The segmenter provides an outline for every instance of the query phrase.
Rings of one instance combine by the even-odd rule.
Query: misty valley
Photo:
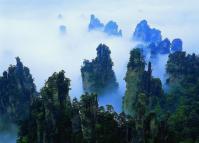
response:
[[[16,56],[16,64],[8,67],[0,77],[0,115],[1,142],[32,143],[137,143],[199,143],[199,57],[196,53],[188,54],[183,49],[183,42],[179,37],[171,41],[167,38],[163,39],[160,30],[150,27],[146,20],[142,20],[137,25],[131,38],[132,41],[136,41],[137,44],[130,50],[128,55],[120,55],[128,57],[128,62],[125,66],[126,73],[123,76],[125,83],[124,93],[120,91],[120,84],[113,68],[114,62],[111,57],[111,50],[109,46],[105,44],[96,45],[96,57],[91,60],[85,59],[79,69],[81,76],[83,93],[78,98],[70,96],[71,84],[71,79],[67,77],[64,70],[54,72],[46,81],[40,91],[37,90],[31,70],[22,63],[22,59]],[[117,22],[111,21],[105,25],[97,18],[93,15],[91,15],[88,29],[91,33],[93,30],[104,32],[109,36],[114,36],[122,38],[122,31],[118,29]],[[161,72],[163,78],[158,78],[153,75],[153,70],[157,65],[157,61],[163,56],[167,56],[164,67],[164,72]],[[59,31],[63,34],[67,34],[66,28],[62,24]],[[103,102],[107,99],[107,102]]]

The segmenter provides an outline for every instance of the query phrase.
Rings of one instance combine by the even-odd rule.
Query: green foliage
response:
[[[81,96],[79,102],[75,97],[71,102],[69,94],[70,86],[70,80],[66,78],[63,70],[50,76],[38,96],[37,95],[31,74],[29,72],[28,68],[24,67],[19,58],[17,58],[17,65],[9,67],[8,71],[4,72],[2,77],[0,77],[0,115],[2,115],[0,129],[7,128],[3,125],[8,118],[12,121],[17,117],[14,121],[18,123],[19,129],[17,143],[112,143],[199,143],[199,58],[196,54],[188,55],[184,52],[178,52],[170,54],[166,69],[168,78],[167,83],[168,89],[167,93],[163,93],[162,85],[160,79],[154,78],[152,74],[151,62],[148,63],[148,69],[145,71],[145,62],[140,49],[133,49],[130,54],[130,59],[127,67],[127,71],[125,79],[126,83],[126,90],[123,102],[123,106],[124,112],[117,114],[111,105],[104,107],[99,107],[96,93],[100,93],[105,88],[117,85],[114,73],[112,69],[112,62],[110,58],[110,50],[102,45],[97,48],[98,53],[97,58],[90,62],[86,61],[85,65],[81,69],[83,78],[84,86],[90,93],[86,93]]]
[[[95,127],[96,129],[96,138],[97,142],[102,143],[111,143],[109,142],[119,143],[121,139],[119,137],[119,129],[117,121],[114,119],[115,115],[113,108],[110,106],[108,106],[107,109],[107,111],[103,112],[98,112],[97,121],[97,123]]]
[[[42,142],[55,143],[53,142],[62,143],[71,142],[71,138],[72,128],[71,120],[72,108],[70,99],[68,94],[69,92],[70,80],[64,76],[64,71],[62,71],[58,73],[54,73],[47,81],[41,91],[41,96],[34,100],[34,101],[31,107],[31,113],[29,118],[30,119],[25,122],[21,123],[19,137],[19,141],[25,139],[23,138],[27,137],[30,143],[35,143],[33,142],[42,143]]]
[[[82,130],[83,134],[84,142],[90,143],[94,142],[96,137],[95,132],[95,126],[97,118],[97,112],[98,108],[97,95],[93,94],[89,94],[87,93],[81,96],[80,105],[80,114],[82,125]]]
[[[28,138],[26,137],[22,137],[22,139],[18,140],[17,143],[29,143]]]
[[[136,114],[137,110],[136,104],[139,103],[139,96],[144,94],[146,99],[145,106],[150,110],[154,110],[159,104],[163,99],[163,94],[162,85],[160,80],[152,77],[152,73],[151,64],[149,61],[148,65],[148,69],[149,70],[145,71],[145,63],[143,55],[141,50],[137,48],[138,49],[133,49],[130,54],[130,59],[127,67],[127,71],[125,79],[126,83],[126,90],[123,103],[123,109],[125,113],[130,115],[133,116]]]
[[[100,95],[108,90],[115,90],[118,88],[118,84],[116,81],[115,73],[114,72],[112,68],[113,64],[112,60],[111,60],[109,47],[103,44],[100,44],[97,49],[97,57],[90,62],[87,60],[85,60],[82,67],[81,66],[81,71],[83,84],[83,88],[85,92],[90,92],[90,93],[94,92]]]
[[[127,64],[128,69],[136,70],[137,71],[143,72],[145,67],[145,63],[143,55],[141,49],[137,48],[133,49],[130,53],[130,59],[128,65]]]
[[[75,143],[79,143],[83,142],[83,139],[82,126],[80,115],[80,105],[77,99],[75,98],[74,97],[72,104],[72,120],[71,118],[72,126],[72,142]]]
[[[3,116],[9,120],[13,122],[18,122],[26,119],[29,113],[29,107],[33,99],[37,93],[36,94],[36,89],[34,84],[33,81],[32,75],[30,73],[28,68],[24,66],[23,65],[23,64],[17,56],[16,61],[17,62],[15,66],[11,65],[8,69],[8,70],[3,72],[3,76],[0,76],[0,114],[1,118]]]
[[[199,57],[194,54],[190,55],[188,53],[188,55],[184,52],[175,52],[177,53],[170,54],[169,57],[166,70],[167,70],[168,78],[167,83],[169,87],[169,95],[167,98],[167,110],[171,112],[171,115],[169,119],[169,124],[175,133],[178,141],[179,142],[193,143],[196,142],[199,137],[198,130],[199,132],[199,108],[198,110],[199,102],[199,89],[198,91],[199,83]]]

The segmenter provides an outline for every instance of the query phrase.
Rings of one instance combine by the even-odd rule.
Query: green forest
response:
[[[153,65],[145,60],[143,52],[140,48],[135,48],[130,51],[129,61],[126,67],[127,71],[124,79],[126,83],[126,90],[123,96],[123,104],[121,113],[114,112],[113,105],[99,106],[98,101],[98,96],[109,90],[117,90],[118,86],[114,72],[112,68],[113,62],[110,56],[111,51],[107,45],[100,44],[97,49],[97,57],[91,61],[85,60],[81,68],[84,93],[79,99],[75,98],[72,100],[69,93],[70,89],[70,79],[66,77],[63,70],[52,74],[46,81],[42,89],[38,92],[34,83],[34,80],[28,67],[24,66],[19,57],[16,58],[16,65],[11,65],[0,77],[0,105],[1,125],[8,122],[17,124],[18,128],[18,132],[17,143],[199,143],[199,56],[195,54],[188,54],[182,51],[170,52],[166,66],[166,71],[167,77],[166,84],[164,89],[161,80],[152,76],[153,70]]]

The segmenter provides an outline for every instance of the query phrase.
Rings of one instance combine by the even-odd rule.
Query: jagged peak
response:
[[[14,58],[16,59],[16,63],[17,67],[23,67],[23,63],[21,61],[19,57]]]
[[[96,30],[102,31],[103,32],[110,36],[112,35],[113,36],[122,36],[122,30],[120,29],[118,29],[118,25],[115,21],[111,20],[105,25],[96,17],[95,16],[94,14],[91,14],[90,18],[90,22],[88,27],[89,31]]]
[[[91,14],[90,18],[90,22],[88,27],[89,31],[94,30],[99,30],[103,28],[104,28],[104,24],[102,23],[101,22],[98,18],[96,18],[94,14]]]
[[[177,38],[173,40],[171,44],[171,51],[174,52],[182,51],[183,49],[183,41],[179,38]]]
[[[110,20],[112,21],[110,21],[105,25],[104,32],[108,34],[108,35],[121,36],[122,36],[122,30],[120,29],[119,31],[118,26],[118,24],[114,21]]]
[[[140,20],[142,21],[138,23],[133,34],[133,38],[131,39],[138,41],[149,43],[153,42],[156,43],[160,42],[162,40],[161,31],[155,28],[151,28],[148,23],[147,20]]]
[[[99,52],[103,50],[104,52],[104,50],[109,52],[110,54],[111,52],[109,48],[106,44],[101,44],[103,43],[99,44],[99,45],[96,50],[98,51],[96,52]]]
[[[142,19],[138,25],[140,25],[150,27],[148,24],[147,20],[143,19],[143,21]]]

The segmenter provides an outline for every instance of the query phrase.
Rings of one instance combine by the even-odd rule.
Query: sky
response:
[[[79,97],[82,93],[82,88],[80,68],[84,59],[90,60],[96,57],[96,48],[100,43],[104,43],[111,48],[111,56],[114,63],[114,70],[118,81],[120,85],[119,95],[110,94],[102,96],[100,101],[100,105],[113,104],[116,110],[120,112],[122,103],[121,100],[125,90],[125,84],[124,79],[126,71],[126,66],[128,62],[130,49],[133,49],[136,43],[130,40],[136,26],[142,19],[146,19],[151,26],[161,30],[164,39],[167,37],[171,40],[175,38],[181,38],[183,41],[183,49],[189,53],[195,52],[197,55],[199,52],[198,36],[199,30],[199,7],[199,0],[110,0],[0,0],[0,73],[7,69],[10,64],[15,64],[15,57],[20,57],[25,66],[29,67],[34,79],[38,92],[48,78],[53,72],[57,72],[63,69],[66,73],[66,76],[70,78],[72,83],[70,93],[71,97]],[[123,38],[110,37],[100,32],[88,32],[88,25],[91,14],[95,14],[103,23],[107,23],[110,19],[116,21],[123,33]],[[153,76],[165,79],[164,70],[167,57],[164,56],[157,59],[153,68]],[[0,141],[11,143],[15,142],[16,132],[14,134],[0,133]],[[60,25],[65,25],[67,30],[65,35],[60,35],[59,28]],[[58,19],[60,13],[64,18]]]
[[[113,60],[115,73],[120,85],[121,95],[125,90],[125,84],[124,79],[130,51],[137,44],[130,39],[136,26],[142,19],[146,19],[151,26],[161,30],[164,38],[168,37],[169,39],[180,38],[183,40],[183,49],[189,53],[199,53],[198,43],[199,23],[198,8],[199,0],[166,0],[162,1],[158,0],[85,0],[30,0],[0,0],[0,73],[7,69],[10,64],[15,64],[15,57],[20,57],[25,66],[29,67],[35,81],[38,92],[47,79],[53,72],[57,72],[63,69],[66,71],[66,76],[70,78],[72,83],[70,95],[73,97],[79,97],[82,93],[82,89],[80,68],[84,59],[90,60],[96,57],[96,47],[101,43],[105,43],[112,51],[111,56]],[[88,25],[91,14],[95,14],[103,23],[107,23],[110,19],[116,21],[123,33],[123,38],[110,37],[100,32],[88,32]],[[164,58],[157,61],[157,66],[153,67],[154,71],[154,76],[162,78],[165,76],[158,71],[162,71],[167,58]],[[65,25],[67,30],[65,36],[59,33],[59,25]],[[58,19],[60,13],[64,18]],[[122,106],[117,104],[114,106]]]

